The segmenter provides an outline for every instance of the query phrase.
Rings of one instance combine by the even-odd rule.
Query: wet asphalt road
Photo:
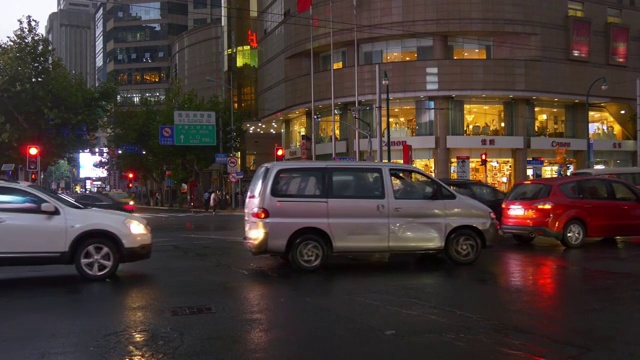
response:
[[[241,244],[242,216],[228,214],[179,214],[169,210],[146,215],[153,229],[155,244],[152,260],[121,266],[117,279],[94,283],[82,281],[69,266],[0,268],[0,359],[343,359],[627,359],[640,358],[640,280],[640,241],[594,242],[582,249],[567,251],[551,240],[540,240],[527,247],[507,242],[485,252],[473,266],[457,267],[439,256],[421,260],[413,256],[343,257],[333,259],[326,269],[312,274],[298,273],[274,258],[249,256]]]

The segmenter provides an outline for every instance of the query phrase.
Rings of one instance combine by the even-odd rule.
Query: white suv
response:
[[[150,258],[151,253],[151,232],[144,219],[133,215],[107,210],[85,208],[64,195],[55,194],[37,186],[5,181],[0,181],[0,265],[29,265],[74,264],[80,275],[91,280],[101,280],[109,277],[116,272],[120,263],[131,262]]]

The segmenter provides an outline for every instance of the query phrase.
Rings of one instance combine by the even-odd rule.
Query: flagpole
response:
[[[355,148],[356,153],[355,155],[356,161],[360,161],[360,146],[359,121],[359,117],[358,84],[358,57],[359,53],[357,35],[357,19],[356,0],[353,1],[354,19],[354,44],[355,52],[354,50],[355,68],[354,74],[355,82],[355,116],[355,129],[356,127],[355,136],[356,141]]]
[[[330,12],[330,61],[331,67],[330,71],[331,77],[331,102],[332,114],[331,112],[332,120],[332,159],[336,157],[336,129],[335,108],[334,85],[334,61],[333,38],[333,23],[332,4],[332,0],[329,0]]]
[[[311,125],[312,131],[311,139],[312,145],[311,143],[312,160],[315,161],[316,159],[316,143],[315,139],[316,133],[316,126],[314,96],[314,59],[313,36],[313,20],[312,9],[313,7],[311,3],[310,10],[310,60],[310,65],[311,87],[311,112],[312,120]]]

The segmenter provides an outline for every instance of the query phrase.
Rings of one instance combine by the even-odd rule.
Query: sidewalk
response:
[[[204,209],[200,208],[185,208],[162,206],[135,205],[137,208],[146,209],[166,210],[180,212],[204,213]],[[224,210],[219,209],[215,211],[217,212],[227,213],[231,213],[244,214],[244,208],[240,208],[234,209],[228,208]],[[209,214],[213,211],[209,210]]]

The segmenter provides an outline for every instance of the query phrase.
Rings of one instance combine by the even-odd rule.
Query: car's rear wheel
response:
[[[91,280],[103,280],[113,275],[117,270],[119,266],[119,257],[115,245],[110,240],[96,238],[85,241],[81,244],[76,252],[74,260],[76,269],[83,278]]]
[[[530,244],[536,238],[532,236],[517,235],[513,235],[513,239],[517,242],[523,244]]]
[[[328,248],[323,239],[314,234],[304,234],[294,241],[289,252],[289,259],[294,266],[305,271],[314,271],[320,268],[326,262],[328,255]]]
[[[445,246],[445,255],[454,263],[462,265],[466,265],[475,262],[480,255],[481,251],[481,241],[477,234],[470,230],[466,230],[458,230],[451,234],[447,240]]]
[[[563,235],[560,241],[565,247],[572,248],[578,248],[584,245],[586,237],[586,229],[583,223],[577,220],[570,220],[565,226],[563,231]]]

